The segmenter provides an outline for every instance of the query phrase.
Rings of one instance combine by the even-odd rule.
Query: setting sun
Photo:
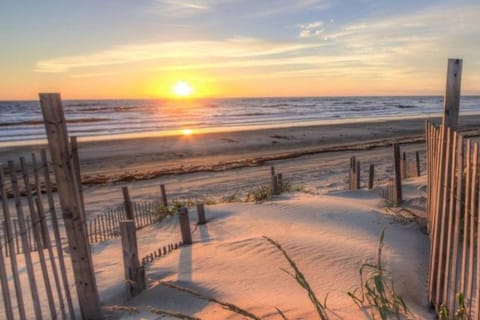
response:
[[[191,129],[183,129],[182,132],[183,135],[187,135],[187,136],[192,134],[193,132],[193,130]]]
[[[180,97],[186,97],[190,96],[193,92],[193,89],[187,82],[183,81],[178,81],[172,88],[173,93],[177,96]]]

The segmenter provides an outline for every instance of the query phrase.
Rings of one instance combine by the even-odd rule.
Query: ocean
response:
[[[224,99],[170,100],[65,100],[64,105],[70,135],[78,136],[82,140],[127,136],[131,134],[148,136],[149,134],[164,135],[179,133],[186,129],[194,130],[192,132],[244,130],[266,127],[294,126],[338,122],[361,121],[382,118],[398,118],[440,115],[443,109],[443,97],[436,96],[400,97],[313,97],[291,98],[246,98]],[[0,146],[39,142],[45,139],[45,134],[39,101],[0,101]],[[480,113],[480,96],[466,96],[461,98],[461,113]]]

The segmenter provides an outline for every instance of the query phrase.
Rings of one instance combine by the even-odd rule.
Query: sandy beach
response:
[[[385,229],[386,239],[384,259],[387,267],[392,272],[396,287],[410,308],[408,319],[429,319],[433,317],[428,308],[425,288],[428,264],[428,238],[425,232],[425,177],[407,179],[404,184],[405,200],[401,209],[392,209],[378,194],[393,175],[391,142],[401,142],[408,159],[413,160],[416,151],[420,152],[422,175],[425,171],[424,120],[416,119],[310,127],[301,127],[215,134],[80,143],[80,155],[85,203],[88,221],[123,202],[121,187],[128,186],[132,200],[158,200],[160,196],[159,184],[165,183],[169,200],[192,201],[207,200],[207,214],[210,221],[206,226],[197,226],[195,208],[190,211],[194,242],[193,247],[182,247],[147,267],[148,289],[132,300],[126,299],[122,268],[121,243],[119,238],[92,245],[94,265],[104,311],[113,319],[157,319],[155,315],[148,311],[151,307],[183,313],[203,319],[243,319],[237,315],[163,285],[167,282],[194,289],[212,297],[237,304],[266,319],[277,319],[276,306],[291,319],[315,319],[315,312],[304,291],[280,269],[288,267],[280,254],[262,236],[268,236],[280,242],[298,264],[320,297],[328,296],[328,312],[330,319],[369,319],[368,309],[359,309],[347,294],[359,286],[358,269],[362,263],[375,258],[380,233]],[[138,231],[140,257],[163,245],[180,239],[177,215]],[[281,172],[294,191],[264,202],[245,202],[247,193],[270,182],[270,166]],[[346,191],[349,163],[352,154],[362,163],[361,185],[366,187],[369,164],[375,164],[375,186],[373,190]],[[5,148],[0,151],[2,161],[38,150],[39,146],[29,147]],[[480,123],[480,117],[462,118],[462,129],[468,131],[467,135],[479,135],[473,128]],[[117,311],[126,307],[141,313]]]
[[[92,217],[103,211],[106,205],[102,199],[108,198],[117,203],[121,202],[121,186],[128,185],[136,199],[153,199],[159,196],[159,183],[165,184],[172,198],[187,199],[213,199],[217,202],[243,198],[252,189],[269,183],[269,166],[275,165],[291,183],[316,193],[345,189],[349,158],[354,155],[366,164],[362,167],[364,180],[368,169],[367,164],[372,162],[376,167],[376,183],[384,183],[392,177],[391,146],[394,141],[402,143],[402,153],[422,152],[422,166],[424,170],[424,119],[398,120],[288,128],[222,133],[184,135],[178,136],[92,142],[79,142],[79,151],[83,184],[86,193],[94,195],[86,197],[88,214]],[[0,163],[23,156],[29,159],[31,151],[35,152],[44,146],[0,147]],[[470,116],[459,119],[463,130],[473,130],[480,122],[480,116]],[[429,119],[438,123],[438,118]],[[470,134],[478,134],[474,129]]]

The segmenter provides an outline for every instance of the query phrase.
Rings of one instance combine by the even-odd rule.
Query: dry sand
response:
[[[262,238],[267,236],[280,242],[301,270],[320,299],[328,294],[327,305],[330,319],[369,319],[366,310],[360,310],[346,293],[360,286],[358,269],[364,261],[374,262],[380,234],[385,228],[385,248],[383,257],[386,268],[393,274],[396,290],[406,301],[411,311],[409,319],[433,319],[426,306],[426,279],[428,263],[428,237],[416,219],[402,217],[385,208],[385,202],[373,191],[362,190],[353,192],[338,192],[327,195],[310,195],[298,193],[280,196],[273,200],[259,204],[249,203],[220,204],[207,207],[208,225],[194,227],[193,236],[194,244],[174,251],[165,257],[157,260],[146,268],[149,288],[131,301],[125,301],[123,289],[119,240],[114,240],[94,247],[94,260],[102,296],[108,305],[126,305],[138,308],[142,314],[115,313],[111,316],[127,319],[155,319],[159,317],[148,312],[148,306],[178,312],[204,319],[245,319],[214,304],[203,301],[189,295],[161,285],[161,281],[171,282],[197,291],[220,300],[233,303],[265,319],[281,319],[275,312],[276,307],[280,308],[289,319],[318,319],[317,315],[306,294],[291,277],[280,269],[292,271],[282,254]],[[139,232],[139,248],[141,256],[155,250],[163,244],[179,240],[178,221],[173,217],[157,225],[150,227]],[[404,187],[407,203],[416,202],[424,194],[423,177],[409,180]],[[195,212],[191,212],[192,225],[196,222]]]

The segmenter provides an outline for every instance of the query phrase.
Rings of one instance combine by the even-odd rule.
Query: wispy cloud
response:
[[[480,12],[480,4],[453,7],[437,6],[417,12],[394,16],[360,20],[349,24],[339,25],[334,23],[312,22],[299,25],[298,37],[302,39],[309,38],[312,42],[328,44],[336,47],[340,55],[346,55],[382,54],[384,62],[389,64],[392,69],[401,70],[406,74],[410,74],[414,71],[417,75],[423,71],[431,72],[432,68],[438,68],[439,61],[444,61],[449,56],[458,56],[466,58],[478,56],[480,52],[480,42],[471,40],[480,38],[480,30],[478,26],[478,16]],[[480,66],[477,58],[473,63]]]
[[[311,48],[320,47],[322,44],[309,44],[293,42],[275,42],[254,38],[236,37],[221,41],[198,41],[168,42],[120,46],[98,52],[82,55],[66,56],[40,61],[36,63],[35,72],[49,72],[56,73],[69,71],[73,69],[132,63],[153,60],[158,60],[160,61],[172,59],[176,60],[181,59],[185,61],[193,60],[232,59],[250,59],[254,57],[269,56],[296,52]]]
[[[334,2],[333,0],[299,0],[295,1],[287,0],[266,0],[262,1],[252,1],[252,6],[257,8],[253,11],[255,16],[270,16],[287,13],[289,14],[300,11],[305,10],[315,11],[316,10],[323,10],[330,7]]]
[[[303,9],[318,10],[327,8],[332,4],[334,0],[264,0],[260,1],[256,0],[154,0],[146,9],[147,12],[166,17],[186,17],[213,12],[234,12],[238,15],[243,16],[257,16],[255,17],[270,16],[285,13],[291,13]]]
[[[118,74],[118,72],[110,71],[108,72],[101,72],[85,73],[73,74],[69,76],[72,78],[96,78],[109,76]]]
[[[155,0],[148,6],[146,10],[151,13],[168,17],[186,17],[205,12],[210,10],[215,0]]]
[[[325,23],[322,21],[318,21],[314,22],[305,24],[300,24],[299,26],[301,30],[300,31],[299,36],[300,38],[304,38],[317,37],[321,35],[325,32]]]
[[[360,20],[353,23],[342,25],[338,25],[334,23],[325,23],[321,21],[312,22],[299,25],[299,32],[298,36],[302,38],[317,38],[324,41],[335,40],[358,44],[373,45],[381,43],[401,43],[418,41],[420,38],[429,41],[457,35],[471,35],[472,32],[480,35],[480,30],[477,25],[477,21],[480,10],[480,5],[470,5],[451,8],[439,6],[412,13],[390,17],[367,19]]]

